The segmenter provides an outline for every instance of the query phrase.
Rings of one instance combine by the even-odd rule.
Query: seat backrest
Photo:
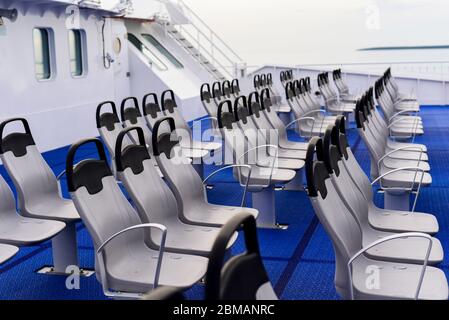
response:
[[[224,95],[222,91],[222,87],[221,82],[217,81],[218,82],[213,83],[212,88],[212,96],[214,99],[217,105],[224,99]]]
[[[67,180],[68,188],[77,209],[92,238],[95,250],[97,250],[105,241],[118,232],[141,223],[140,219],[123,193],[117,183],[108,164],[103,146],[100,140],[95,139],[81,141],[73,145],[69,150],[66,163]],[[128,244],[139,242],[144,242],[143,231],[135,231],[123,235],[113,240],[105,249],[106,259],[106,265],[113,264],[120,254],[131,252],[131,246]],[[75,158],[78,150],[82,147],[90,144],[94,144],[98,153],[98,159],[91,158],[83,160],[75,165]]]
[[[182,139],[180,140],[180,144],[185,148],[191,148],[192,140],[192,133],[191,129],[181,114],[178,108],[173,90],[168,90],[163,93],[161,98],[162,104],[162,109],[166,117],[170,117],[174,119],[178,133],[182,135]]]
[[[348,142],[346,131],[345,116],[339,116],[336,120],[335,124],[339,131],[339,139],[335,142],[343,157],[343,161],[355,184],[359,189],[364,196],[367,201],[372,201],[374,195],[372,189],[371,183],[368,177],[363,170],[354,155]]]
[[[304,79],[304,81],[305,89],[307,98],[310,103],[310,104],[314,110],[317,109],[321,109],[321,103],[317,96],[313,91],[312,89],[313,89],[311,85],[311,81],[310,77],[308,77]]]
[[[115,146],[117,137],[123,128],[118,115],[115,103],[112,101],[106,101],[99,104],[97,108],[96,115],[97,128],[101,137],[107,148],[107,149],[113,159],[115,156]],[[104,112],[104,108],[109,105],[112,109],[108,112]],[[132,143],[131,139],[129,139],[125,142]]]
[[[231,219],[221,230],[213,246],[206,275],[206,287],[205,292],[206,300],[210,301],[225,300],[229,301],[234,300],[278,300],[269,279],[261,258],[257,235],[257,230],[255,218],[251,215],[247,214],[240,214]],[[242,229],[246,247],[246,252],[232,258],[225,264],[225,259],[228,244],[233,235]]]
[[[234,105],[233,108],[235,120],[238,124],[242,130],[254,130],[255,128],[254,122],[249,118],[250,116],[250,112],[248,106],[248,100],[246,96],[240,96],[234,101]]]
[[[273,104],[270,95],[270,91],[268,88],[261,91],[260,96],[261,106],[264,114],[274,129],[277,130],[280,139],[288,139],[286,127],[282,120],[281,120],[276,112],[272,108]]]
[[[263,89],[267,87],[267,74],[262,74],[260,77],[260,88]]]
[[[25,118],[15,118],[4,121],[0,126],[0,157],[6,169],[14,184],[17,191],[19,209],[25,214],[33,212],[33,208],[38,207],[43,199],[55,198],[59,197],[59,188],[57,180],[53,172],[37,148],[31,132],[30,126]],[[22,123],[25,132],[14,132],[4,136],[6,126],[12,123]]]
[[[181,129],[188,130],[190,133],[190,128],[181,114],[179,110],[173,90],[168,90],[163,92],[161,97],[162,109],[166,117],[171,117],[175,120],[177,129]]]
[[[313,137],[310,142],[307,153],[306,162],[306,173],[308,189],[308,195],[312,203],[315,213],[332,241],[335,253],[336,264],[335,279],[336,287],[345,289],[339,294],[343,294],[344,298],[348,298],[349,290],[349,280],[347,270],[347,264],[350,258],[362,248],[362,236],[361,231],[357,222],[341,200],[332,183],[324,162],[323,142],[321,138]]]
[[[204,186],[201,178],[195,170],[188,159],[182,155],[179,138],[176,134],[176,128],[175,119],[166,116],[165,118],[158,120],[153,130],[153,152],[160,169],[169,186],[176,198],[180,211],[183,212],[195,206],[195,203],[206,201],[206,195]],[[169,131],[160,130],[165,124],[169,124]]]
[[[361,100],[357,102],[355,110],[355,115],[358,131],[369,151],[372,159],[376,162],[384,155],[377,141],[370,128],[370,122],[366,117],[363,110],[363,101]]]
[[[148,93],[150,94],[146,94],[143,98],[142,104],[142,108],[143,114],[147,123],[148,127],[152,130],[156,122],[160,119],[164,117],[164,113],[161,108],[159,102],[157,94],[153,93]]]
[[[224,99],[231,99],[232,97],[232,86],[230,81],[228,80],[224,80],[222,84],[222,91]]]
[[[334,125],[330,125],[325,132],[323,143],[324,158],[324,162],[328,171],[332,178],[332,181],[341,199],[345,205],[350,211],[361,227],[369,225],[368,216],[368,202],[354,182],[343,161],[343,157],[337,145],[339,138],[339,129]]]
[[[272,73],[268,73],[267,76],[267,86],[272,87],[274,85],[273,81],[273,77]]]
[[[122,101],[120,112],[122,123],[125,128],[136,126],[140,127],[143,130],[145,139],[147,146],[151,147],[151,135],[152,137],[151,131],[147,125],[146,121],[142,115],[140,111],[139,104],[137,98],[133,97],[128,97]],[[138,141],[138,136],[134,133],[136,132],[130,131],[128,137],[130,137],[133,143]],[[131,106],[127,105],[130,100],[133,104]],[[125,143],[127,142],[126,136],[124,139]],[[126,144],[129,145],[129,143]]]
[[[249,95],[248,102],[249,113],[255,124],[258,129],[266,131],[264,134],[269,137],[270,131],[274,129],[273,127],[265,115],[261,106],[259,93],[256,91]]]
[[[201,87],[200,91],[202,103],[207,113],[212,117],[216,117],[217,115],[217,106],[212,96],[211,88],[209,83],[204,83]]]
[[[140,218],[143,223],[156,223],[166,225],[169,220],[178,219],[178,208],[175,196],[163,180],[154,166],[147,148],[143,130],[139,127],[130,127],[123,130],[118,137],[116,148],[117,152],[116,161],[117,175],[120,181],[122,181],[136,208]],[[139,137],[137,142],[124,148],[122,147],[123,139],[132,132]],[[153,248],[157,248],[158,238],[153,241],[149,231],[146,238],[148,246]]]
[[[237,79],[233,79],[233,80],[231,84],[232,88],[232,92],[234,95],[235,97],[240,96],[241,89],[240,88],[239,80]]]
[[[221,103],[218,108],[218,122],[223,138],[224,136],[226,150],[225,151],[225,164],[235,164],[237,161],[246,151],[248,149],[247,140],[245,136],[237,123],[234,112],[232,103],[229,99]],[[242,100],[244,100],[246,104],[246,97],[244,96],[237,98]],[[243,171],[234,170],[234,173],[243,172]],[[238,101],[235,101],[235,105],[238,106]],[[239,176],[239,180],[243,179],[243,177]],[[232,154],[232,158],[230,157]]]
[[[261,86],[261,79],[259,74],[255,74],[257,75],[254,75],[253,80],[253,85],[255,90],[259,90],[259,89]]]

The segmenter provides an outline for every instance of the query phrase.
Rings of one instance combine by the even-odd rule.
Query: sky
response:
[[[372,53],[357,53],[357,49],[369,47],[388,46],[449,45],[449,1],[444,0],[235,0],[183,0],[198,14],[233,48],[250,64],[258,65],[267,63],[288,64],[343,63],[358,59],[392,59],[386,56],[377,57]],[[134,0],[136,11],[145,12],[144,7],[149,7],[153,0]],[[432,59],[440,60],[448,60],[447,51],[432,54]],[[104,6],[111,6],[117,0],[103,0]],[[419,52],[414,59],[423,58]]]

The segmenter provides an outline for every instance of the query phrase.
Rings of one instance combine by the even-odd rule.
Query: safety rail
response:
[[[210,73],[218,80],[223,81],[226,77],[231,78],[238,77],[239,70],[244,69],[246,65],[241,57],[215,32],[208,26],[206,22],[202,19],[188,6],[182,0],[172,1],[166,0],[165,3],[170,4],[171,8],[177,11],[176,14],[170,15],[169,19],[159,16],[155,16],[156,20],[165,28],[166,34],[170,36],[177,42],[205,68]],[[187,21],[180,21],[182,16]]]

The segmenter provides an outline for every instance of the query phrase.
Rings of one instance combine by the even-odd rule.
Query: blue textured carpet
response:
[[[339,299],[333,284],[334,270],[334,255],[330,241],[315,217],[309,201],[304,193],[281,191],[276,194],[278,218],[279,222],[290,224],[289,230],[283,231],[259,230],[259,237],[263,259],[268,273],[278,295],[283,299],[293,300],[308,299]],[[0,299],[105,299],[100,285],[94,276],[81,279],[81,290],[67,291],[64,278],[37,274],[33,271],[45,265],[52,265],[52,260],[50,242],[39,246],[22,248],[16,257],[0,267]],[[428,144],[434,184],[430,188],[423,190],[417,210],[435,214],[439,220],[441,232],[437,235],[446,249],[449,245],[449,138],[449,109],[442,107],[424,107],[422,113],[426,130],[425,136],[418,138],[417,142]],[[208,191],[209,200],[214,203],[238,205],[242,195],[242,189],[234,181],[229,171],[215,177],[212,181],[216,188]],[[94,254],[91,240],[83,224],[78,225],[78,241],[81,267],[94,269]],[[350,142],[361,165],[368,173],[370,162],[367,149],[358,137],[356,129],[349,129]],[[65,159],[68,147],[44,154],[46,159],[57,175],[65,168]],[[189,299],[202,299],[204,289],[200,284],[186,292]],[[94,150],[90,147],[85,149],[79,154],[81,158],[94,154]],[[239,239],[233,250],[234,254],[244,250],[243,242]],[[449,260],[447,256],[441,266],[449,277]],[[1,167],[0,172],[11,186],[11,181]],[[67,197],[66,182],[62,180],[63,192]],[[382,203],[382,195],[377,195],[375,200]],[[297,139],[293,132],[290,138]],[[208,171],[216,169],[211,166]],[[249,196],[247,205],[251,204]]]

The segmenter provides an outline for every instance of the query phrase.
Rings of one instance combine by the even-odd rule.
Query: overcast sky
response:
[[[289,63],[348,62],[343,59],[359,48],[379,46],[418,45],[449,45],[449,1],[443,0],[256,0],[183,0],[193,9],[246,60],[253,64],[270,63]],[[138,11],[146,12],[142,8],[153,0],[133,0]],[[104,4],[110,6],[116,0],[103,0]]]

